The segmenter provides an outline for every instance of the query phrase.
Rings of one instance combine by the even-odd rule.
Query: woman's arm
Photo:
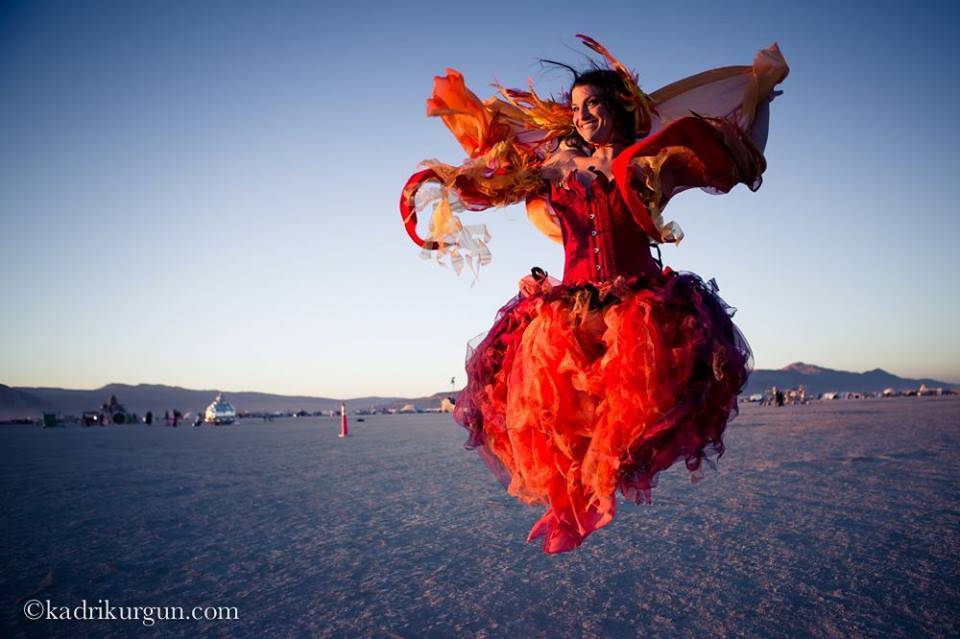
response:
[[[656,134],[629,147],[617,157],[614,163],[614,175],[619,188],[635,219],[656,242],[679,242],[683,232],[673,223],[664,223],[660,214],[672,196],[686,189],[699,187],[715,192],[727,192],[740,182],[755,190],[759,187],[766,163],[762,154],[746,133],[726,119],[687,117],[678,120]]]

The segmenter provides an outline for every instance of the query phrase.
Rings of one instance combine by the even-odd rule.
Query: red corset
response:
[[[552,183],[550,201],[559,219],[562,234],[565,256],[563,283],[575,285],[608,281],[620,276],[649,276],[659,273],[660,269],[650,253],[650,239],[634,219],[614,182],[601,173],[587,186],[578,180],[576,172],[572,172],[560,184]]]

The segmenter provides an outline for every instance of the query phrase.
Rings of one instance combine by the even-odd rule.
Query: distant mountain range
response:
[[[44,412],[58,412],[80,416],[84,411],[97,410],[113,394],[128,411],[142,415],[148,411],[161,415],[166,411],[196,412],[203,409],[212,402],[219,390],[195,390],[172,386],[144,384],[135,385],[110,384],[94,390],[75,390],[55,388],[11,387],[0,384],[0,419],[11,419],[21,417],[38,417]],[[313,412],[339,409],[341,400],[334,398],[278,395],[255,392],[225,392],[224,396],[237,410],[254,412],[303,411]],[[416,400],[402,398],[371,396],[349,399],[350,409],[397,404],[401,406]]]
[[[892,388],[898,391],[917,389],[922,384],[928,387],[956,388],[957,384],[931,379],[912,379],[899,377],[881,369],[875,369],[860,373],[836,370],[800,362],[796,362],[778,370],[764,369],[754,370],[743,393],[745,394],[759,393],[774,386],[782,389],[795,388],[803,385],[808,393],[817,394],[828,392],[880,392],[887,388]]]
[[[148,410],[160,415],[166,410],[197,411],[206,407],[220,391],[214,390],[194,390],[171,386],[143,384],[136,385],[110,384],[95,390],[74,390],[54,388],[11,387],[0,384],[0,419],[38,417],[44,412],[57,412],[76,415],[88,410],[96,410],[113,394],[130,411],[145,414]],[[929,387],[955,388],[959,385],[932,379],[914,379],[902,378],[879,369],[859,373],[835,370],[798,362],[779,370],[759,369],[752,373],[744,394],[758,393],[773,386],[780,388],[795,388],[802,385],[812,394],[836,391],[878,392],[888,388],[899,390],[917,389],[922,383]],[[297,411],[317,412],[338,409],[342,400],[334,398],[278,395],[254,392],[224,393],[224,397],[238,410],[253,412]],[[424,408],[436,407],[449,392],[441,392],[427,397],[409,398],[370,396],[346,400],[351,410],[375,407],[400,408],[408,404]]]

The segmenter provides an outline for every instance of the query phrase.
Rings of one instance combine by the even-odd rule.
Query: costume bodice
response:
[[[550,200],[560,224],[565,256],[563,283],[577,285],[609,281],[619,277],[640,277],[656,275],[661,270],[650,252],[650,239],[634,218],[614,182],[599,172],[590,183],[581,182],[575,170],[559,183],[551,183]]]

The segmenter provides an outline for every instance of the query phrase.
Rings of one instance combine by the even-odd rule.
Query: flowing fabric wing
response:
[[[751,66],[731,66],[706,71],[680,80],[655,91],[651,95],[656,107],[651,133],[655,133],[679,118],[695,115],[728,120],[749,134],[757,148],[762,151],[766,144],[769,102],[775,97],[774,87],[787,77],[789,68],[778,46],[775,42],[770,47],[758,51]]]
[[[536,94],[504,91],[505,100],[494,98],[482,101],[466,87],[461,74],[448,68],[447,75],[435,77],[433,96],[427,100],[427,115],[442,119],[469,156],[463,164],[455,166],[435,161],[423,162],[424,169],[408,179],[401,196],[400,208],[407,233],[416,244],[424,249],[423,256],[429,258],[432,254],[441,264],[447,260],[459,274],[465,264],[475,271],[490,260],[489,235],[485,225],[464,226],[455,213],[465,210],[477,211],[524,201],[534,196],[542,189],[540,166],[549,149],[553,148],[557,134],[539,127],[537,120],[519,106]],[[428,238],[421,238],[417,231],[418,218],[429,206],[433,207]],[[544,109],[538,117],[556,116],[550,109],[550,103],[544,103]]]
[[[650,135],[620,154],[614,164],[614,172],[618,187],[636,219],[655,242],[679,242],[684,234],[676,223],[663,221],[662,212],[670,198],[683,190],[699,187],[712,193],[724,193],[740,182],[755,190],[759,188],[766,165],[763,153],[767,137],[770,101],[776,96],[775,87],[786,78],[790,70],[776,42],[771,47],[758,51],[752,66],[732,66],[710,70],[675,82],[652,93],[651,97],[656,106]]]
[[[766,166],[764,157],[745,131],[723,118],[682,117],[620,153],[612,164],[616,184],[633,217],[655,243],[678,243],[683,237],[683,232],[675,222],[663,222],[662,211],[674,195],[689,188],[700,187],[715,193],[725,193],[741,182],[754,190],[760,186],[761,176]]]

